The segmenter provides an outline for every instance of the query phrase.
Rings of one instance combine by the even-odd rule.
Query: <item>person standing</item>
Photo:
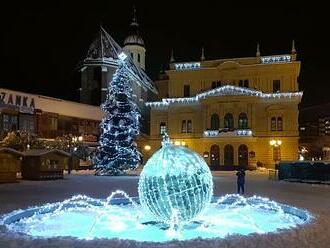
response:
[[[242,168],[236,173],[237,179],[237,190],[238,194],[244,194],[245,178],[245,172],[243,168]]]

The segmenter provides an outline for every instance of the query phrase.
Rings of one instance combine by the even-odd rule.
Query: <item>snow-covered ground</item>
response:
[[[309,210],[315,216],[315,220],[310,224],[293,230],[261,235],[237,236],[231,236],[226,239],[206,240],[193,240],[184,242],[174,241],[166,244],[142,243],[119,240],[94,240],[86,241],[67,238],[59,239],[34,239],[27,237],[8,235],[3,227],[0,227],[0,248],[49,247],[117,247],[166,247],[170,248],[179,247],[281,247],[330,247],[330,185],[322,185],[302,184],[268,180],[267,174],[258,174],[254,172],[247,174],[246,190],[247,196],[256,195],[268,197],[281,203],[285,203]],[[0,184],[0,215],[10,212],[15,209],[24,208],[49,202],[61,201],[76,194],[84,194],[97,198],[106,198],[114,189],[122,189],[132,196],[137,196],[137,189],[138,177],[134,176],[120,177],[96,177],[86,172],[73,175],[66,175],[64,180],[54,181],[22,181],[12,184]],[[234,172],[223,172],[214,177],[215,195],[221,195],[229,193],[235,193],[236,187]]]

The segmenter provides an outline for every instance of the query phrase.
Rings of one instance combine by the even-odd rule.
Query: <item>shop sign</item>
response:
[[[35,101],[33,97],[31,97],[24,95],[11,93],[3,91],[1,91],[0,94],[0,104],[12,105],[25,108],[35,109]]]

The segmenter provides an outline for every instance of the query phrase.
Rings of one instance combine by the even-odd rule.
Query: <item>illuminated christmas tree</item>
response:
[[[139,121],[140,115],[139,110],[132,98],[132,84],[133,82],[145,90],[149,90],[155,93],[158,93],[152,81],[141,68],[134,63],[131,57],[126,55],[123,50],[107,32],[101,26],[99,37],[93,42],[83,63],[83,68],[90,66],[109,66],[109,65],[117,67],[115,74],[108,90],[107,98],[102,108],[105,112],[105,116],[102,121],[101,125],[102,133],[100,139],[100,145],[96,153],[94,162],[96,171],[96,175],[118,175],[125,174],[126,171],[137,167],[140,160],[140,153],[138,152],[135,140],[139,132]]]
[[[139,132],[139,121],[140,115],[139,110],[132,98],[132,80],[124,62],[119,61],[118,66],[108,90],[107,99],[102,105],[102,109],[106,113],[101,123],[101,127],[102,133],[100,137],[100,146],[96,156],[95,163],[96,175],[120,175],[125,174],[126,170],[136,169],[140,160],[140,155],[135,140]]]

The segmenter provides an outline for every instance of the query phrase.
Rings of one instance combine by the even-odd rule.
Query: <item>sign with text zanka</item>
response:
[[[1,91],[0,94],[0,104],[13,105],[18,107],[23,108],[35,109],[35,101],[33,97],[28,96],[16,93]]]

